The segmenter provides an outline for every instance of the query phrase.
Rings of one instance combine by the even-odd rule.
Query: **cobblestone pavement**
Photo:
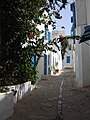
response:
[[[63,116],[64,120],[90,120],[90,86],[82,88],[77,88],[77,86],[75,80],[75,73],[71,70],[65,70],[63,76],[64,80],[63,89]]]
[[[57,116],[57,109],[58,99],[59,89],[61,82],[61,77],[59,76],[48,76],[47,78],[47,76],[42,79],[42,80],[38,82],[37,87],[37,88],[32,91],[28,96],[24,98],[15,105],[15,111],[13,115],[7,120],[54,120]]]
[[[37,88],[32,91],[28,96],[24,98],[15,105],[15,107],[14,114],[7,120],[64,120],[90,120],[90,87],[78,88],[77,88],[75,80],[75,74],[72,69],[65,69],[60,75],[54,76],[45,76],[42,80],[38,82],[37,87]]]

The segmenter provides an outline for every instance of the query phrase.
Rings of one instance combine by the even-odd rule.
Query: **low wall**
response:
[[[15,103],[20,100],[24,97],[30,93],[32,88],[31,87],[31,81],[18,85],[12,86],[8,86],[9,89],[14,91],[15,94],[13,98],[14,102]]]
[[[13,101],[13,92],[6,92],[4,93],[0,93],[0,120],[5,120],[12,115],[13,111],[14,104]]]
[[[11,92],[0,93],[0,120],[5,120],[12,115],[15,102],[16,104],[17,102],[17,101],[21,100],[21,99],[29,94],[30,94],[30,92],[34,89],[36,85],[31,85],[31,81],[18,85],[12,86],[8,86],[8,87],[10,91]]]

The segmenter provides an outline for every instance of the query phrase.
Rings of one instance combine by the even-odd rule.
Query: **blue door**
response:
[[[51,74],[50,63],[50,55],[48,55],[48,74]]]
[[[44,75],[47,75],[47,56],[48,55],[44,54]]]

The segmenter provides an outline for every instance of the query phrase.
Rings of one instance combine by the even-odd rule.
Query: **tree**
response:
[[[1,39],[1,65],[0,69],[1,71],[0,73],[2,77],[1,80],[2,85],[6,85],[4,83],[8,84],[7,83],[7,79],[12,82],[10,83],[12,84],[16,82],[20,83],[25,81],[26,80],[32,79],[32,75],[33,76],[37,73],[36,72],[32,74],[32,70],[35,69],[35,64],[34,66],[31,60],[33,55],[37,55],[38,57],[38,61],[40,58],[42,53],[45,49],[52,50],[54,51],[52,47],[49,47],[48,43],[45,44],[42,43],[44,43],[44,39],[42,37],[41,39],[39,38],[40,34],[44,31],[40,31],[37,27],[37,25],[42,23],[46,25],[44,26],[48,26],[48,24],[52,24],[53,25],[54,23],[51,18],[52,14],[53,15],[57,18],[61,18],[59,13],[62,8],[64,8],[67,2],[66,0],[61,0],[63,1],[57,0],[55,0],[55,2],[52,0],[34,0],[36,1],[30,0],[4,0],[6,1],[1,0],[0,3],[0,15]],[[27,47],[23,48],[22,47],[23,44],[25,43],[28,42],[28,45]],[[49,43],[51,45],[57,43],[54,41]],[[48,14],[48,16],[47,16],[44,14],[45,10]],[[58,6],[58,10],[54,7],[57,5]],[[29,74],[31,71],[31,79],[29,75]],[[33,38],[29,35],[32,34],[34,38]],[[29,39],[27,42],[27,38],[29,38]],[[61,5],[60,7],[60,3],[62,3]],[[29,72],[29,73],[27,72],[28,70]],[[31,69],[30,67],[31,65]]]

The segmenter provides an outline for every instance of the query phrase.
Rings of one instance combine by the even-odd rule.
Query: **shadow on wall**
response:
[[[0,93],[0,120],[5,120],[10,116],[12,115],[13,111],[14,104],[13,101],[13,92],[7,92],[3,93]]]

